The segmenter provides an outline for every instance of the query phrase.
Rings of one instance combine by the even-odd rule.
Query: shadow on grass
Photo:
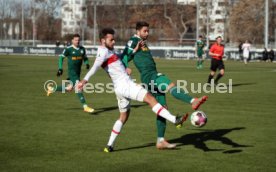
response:
[[[112,106],[108,107],[96,108],[94,112],[90,113],[92,115],[99,115],[104,112],[116,110],[118,109],[118,106]],[[131,108],[138,108],[143,106],[147,106],[147,104],[138,104],[136,105],[131,105]],[[81,108],[67,108],[67,110],[84,110]]]
[[[256,85],[258,83],[235,83],[237,84],[232,84],[232,87],[244,86],[249,85]],[[229,84],[227,84],[227,87],[229,87]]]
[[[231,146],[234,148],[253,147],[249,145],[242,145],[233,141],[229,138],[225,136],[227,134],[233,131],[236,131],[246,129],[243,127],[238,127],[236,128],[226,129],[208,130],[204,130],[196,129],[201,131],[203,131],[202,132],[183,135],[182,137],[170,140],[169,141],[169,142],[174,143],[179,143],[178,146],[191,145],[192,145],[196,148],[200,149],[206,152],[209,151],[224,151],[224,149],[212,149],[207,146],[205,142],[210,141],[217,141],[222,143],[223,144]],[[243,151],[239,149],[240,150],[231,151],[227,151],[223,153],[238,153]]]
[[[106,107],[94,109],[96,110],[92,113],[90,114],[94,115],[98,115],[104,112],[115,110],[119,109],[118,108],[118,106],[113,106],[109,107]],[[147,106],[147,104],[139,104],[135,105],[131,105],[131,109],[136,108],[142,107],[143,106]]]
[[[196,148],[206,152],[211,151],[222,151],[227,154],[238,153],[242,152],[242,150],[240,149],[231,150],[217,149],[212,149],[207,146],[205,142],[210,141],[218,141],[226,145],[233,146],[231,147],[236,148],[253,147],[249,145],[242,145],[237,143],[233,141],[229,138],[223,135],[225,135],[233,131],[235,131],[245,129],[244,127],[236,127],[238,128],[224,129],[210,130],[206,130],[196,129],[201,131],[203,132],[188,134],[184,135],[179,138],[169,140],[170,143],[178,143],[176,148],[180,149],[179,147],[186,145],[192,145]],[[120,151],[127,150],[144,148],[148,147],[155,146],[155,143],[149,143],[144,145],[120,149],[116,150],[116,151]]]

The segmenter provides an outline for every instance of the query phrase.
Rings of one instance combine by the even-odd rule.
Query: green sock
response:
[[[199,63],[201,62],[197,61],[197,67],[201,64]]]
[[[170,89],[170,91],[171,95],[177,99],[181,100],[182,101],[190,104],[192,99],[194,98],[192,97],[186,93],[185,93],[183,89],[179,88],[176,87],[176,86]]]
[[[157,136],[160,137],[164,137],[166,128],[166,119],[160,116],[157,116],[156,125],[157,123]]]
[[[86,104],[85,97],[84,99],[83,93],[77,93],[77,95],[80,101],[83,105]]]
[[[57,91],[63,92],[61,91],[63,90],[62,86],[57,86],[56,92]]]

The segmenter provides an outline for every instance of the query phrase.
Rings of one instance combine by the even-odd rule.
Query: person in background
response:
[[[247,39],[243,45],[242,44],[243,56],[243,60],[246,65],[248,62],[249,56],[250,58],[250,53],[251,45]]]

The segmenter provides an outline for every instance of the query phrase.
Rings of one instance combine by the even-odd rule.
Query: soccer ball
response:
[[[207,122],[207,118],[206,114],[202,111],[196,111],[192,113],[190,117],[191,123],[193,126],[198,127],[203,127]]]

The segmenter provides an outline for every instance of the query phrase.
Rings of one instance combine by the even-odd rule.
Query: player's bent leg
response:
[[[76,85],[79,81],[80,77],[78,76],[69,76],[69,79],[70,77],[72,83],[70,89],[68,86],[66,90],[74,91],[72,90],[74,90],[77,95],[78,98],[83,107],[83,111],[89,113],[95,112],[94,111],[94,109],[88,106],[86,102],[85,98],[82,92],[83,91],[80,91],[75,88]]]
[[[177,87],[177,85],[170,80],[167,76],[163,75],[159,76],[155,79],[155,82],[158,88],[158,91],[160,88],[163,94],[164,90],[165,92],[169,91],[171,95],[175,98],[179,100],[187,103],[191,103],[192,97],[185,92],[182,88]]]
[[[194,98],[191,104],[192,105],[192,109],[195,110],[197,110],[204,102],[205,104],[205,102],[208,98],[208,96],[203,96],[199,98]]]
[[[224,76],[224,69],[221,69],[219,74],[217,76],[214,82],[215,82],[216,86],[217,85],[220,78]]]
[[[157,132],[157,137],[156,148],[159,149],[172,149],[176,147],[176,144],[171,144],[167,142],[165,138],[166,124],[166,119],[160,116],[157,116],[156,120]],[[165,94],[161,93],[154,93],[153,95],[158,102],[163,106],[164,106],[164,108],[168,109],[166,105],[166,98]]]
[[[215,71],[211,70],[211,71],[208,77],[207,83],[210,84],[211,84],[211,80],[212,80],[216,73]]]
[[[148,103],[150,107],[151,107],[153,112],[157,115],[162,117],[173,123],[177,126],[182,126],[182,125],[186,120],[188,116],[188,114],[187,114],[180,116],[176,116],[172,115],[169,111],[156,101],[156,100],[151,94],[147,93],[144,98],[144,102]]]
[[[176,86],[172,86],[174,87],[171,87],[169,91],[172,96],[177,99],[182,101],[183,102],[188,103],[190,104],[193,98],[194,97],[192,97],[183,90],[183,89]]]
[[[160,150],[165,149],[172,149],[176,148],[176,144],[172,144],[166,141],[166,139],[164,138],[166,127],[166,119],[160,116],[157,116],[157,121],[156,119],[157,127],[158,136],[156,144],[156,148]]]
[[[127,122],[130,112],[130,108],[129,104],[130,102],[126,99],[117,97],[118,101],[119,108],[120,112],[120,116],[118,120],[115,123],[111,132],[111,134],[107,145],[104,149],[104,152],[110,152],[114,151],[114,144],[117,137],[120,133],[124,124]]]

